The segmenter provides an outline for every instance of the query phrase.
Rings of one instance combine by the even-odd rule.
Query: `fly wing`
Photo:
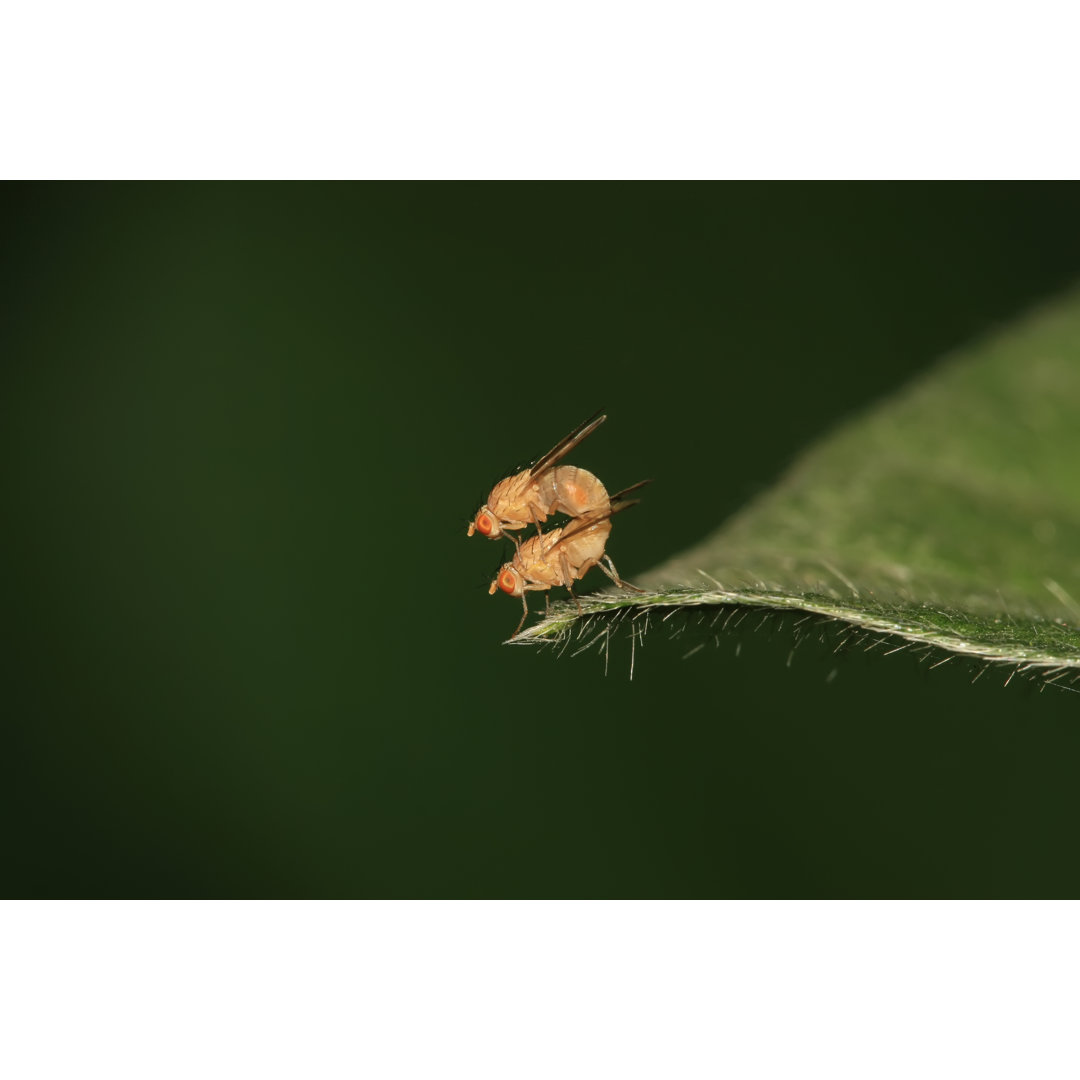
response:
[[[652,479],[647,479],[629,486],[611,495],[610,500],[613,505],[622,500],[624,496],[645,486],[653,482]],[[632,500],[636,502],[641,500]]]
[[[599,411],[579,425],[534,463],[529,468],[530,482],[536,481],[586,438],[602,423],[606,420],[606,415]]]
[[[549,546],[544,546],[545,557],[565,543],[593,526],[610,518],[614,515],[637,504],[641,500],[625,500],[618,502],[613,502],[609,508],[589,513],[575,519],[563,528],[557,540]]]

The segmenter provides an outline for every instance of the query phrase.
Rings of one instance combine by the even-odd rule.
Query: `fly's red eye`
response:
[[[480,515],[477,519],[476,524],[477,529],[482,535],[489,536],[493,530],[494,526],[493,521],[489,515],[485,513]]]
[[[499,575],[498,584],[501,590],[509,594],[513,594],[516,587],[516,578],[512,571],[506,570]]]

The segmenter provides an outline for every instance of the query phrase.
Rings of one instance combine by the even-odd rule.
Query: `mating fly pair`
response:
[[[571,586],[594,566],[598,566],[617,586],[642,591],[622,580],[605,548],[611,529],[611,517],[637,503],[622,497],[649,482],[645,480],[611,496],[595,474],[578,467],[558,463],[606,419],[606,415],[595,414],[568,434],[528,468],[497,483],[467,529],[470,537],[475,531],[491,539],[506,535],[515,543],[515,556],[501,567],[488,592],[493,595],[497,589],[523,600],[523,615],[512,637],[519,632],[528,614],[526,593],[564,586],[581,609]],[[555,513],[564,513],[574,520],[545,534],[539,526]],[[534,524],[537,535],[523,541],[512,534],[527,527]]]

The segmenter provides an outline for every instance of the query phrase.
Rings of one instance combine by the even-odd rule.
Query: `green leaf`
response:
[[[1080,292],[1074,292],[1012,327],[941,362],[930,373],[812,445],[777,484],[703,541],[635,581],[648,590],[644,595],[610,591],[582,599],[587,624],[644,609],[731,605],[820,613],[876,634],[894,635],[964,655],[1012,663],[1057,678],[1080,666],[1080,321]],[[538,642],[562,639],[583,618],[572,604],[560,604],[549,617],[513,640]]]

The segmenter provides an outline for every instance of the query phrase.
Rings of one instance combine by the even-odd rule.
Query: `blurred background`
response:
[[[988,332],[1080,276],[1080,189],[1075,185],[408,184],[404,185],[4,185],[2,197],[2,429],[6,512],[2,804],[8,828],[0,880],[5,896],[1075,896],[1080,874],[1069,855],[1080,820],[1080,697],[952,664],[931,671],[908,656],[833,652],[833,641],[792,649],[791,627],[780,619],[713,638],[653,630],[631,665],[629,641],[613,642],[607,675],[602,656],[502,645],[521,615],[517,600],[486,592],[506,549],[464,531],[490,486],[601,407],[610,419],[573,457],[615,489],[652,476],[641,506],[618,520],[609,550],[629,580],[700,538],[774,480],[804,445],[974,337]]]

